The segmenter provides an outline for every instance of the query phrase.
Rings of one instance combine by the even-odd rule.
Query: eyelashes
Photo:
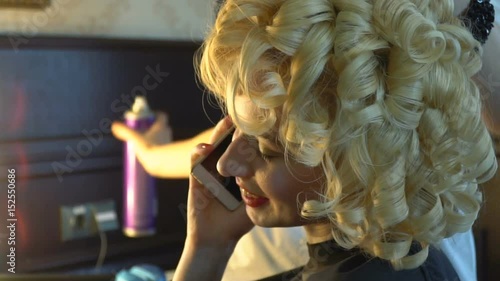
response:
[[[243,134],[242,137],[246,140],[249,145],[255,149],[260,157],[264,160],[268,162],[272,160],[274,158],[278,157],[282,155],[282,153],[263,147],[260,144],[257,138],[254,136]]]

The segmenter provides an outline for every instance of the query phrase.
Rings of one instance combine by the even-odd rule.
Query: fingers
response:
[[[173,138],[172,130],[168,123],[168,116],[162,112],[158,112],[156,116],[156,120],[152,126],[145,134],[145,141],[152,145],[162,145],[172,142]]]
[[[121,122],[116,121],[112,123],[111,130],[114,136],[120,140],[125,141],[139,142],[142,138],[142,135],[136,131],[128,127],[128,126]]]
[[[164,127],[168,126],[169,128],[169,123],[168,125],[169,120],[168,115],[164,112],[158,111],[160,112],[157,112],[155,117],[156,119],[156,120],[153,125],[154,126],[159,126]]]
[[[231,119],[230,116],[226,116],[226,117],[219,121],[215,127],[213,132],[210,138],[210,143],[214,143],[217,139],[231,128],[232,128],[233,124]]]
[[[201,143],[200,142],[193,150],[191,154],[191,166],[194,166],[201,157],[204,157],[210,153],[214,148],[215,147],[209,144]],[[199,188],[203,186],[191,173],[190,176],[190,182],[189,186],[192,187]]]
[[[112,127],[111,125],[111,130],[114,136],[118,139],[124,141],[132,142],[134,144],[136,153],[138,158],[142,159],[144,155],[148,149],[148,143],[142,134],[128,127],[124,123],[118,122],[113,122]]]
[[[191,154],[191,165],[194,165],[200,157],[203,157],[209,154],[214,148],[214,146],[209,144],[201,143],[194,147],[194,149]]]
[[[146,146],[149,141],[143,132],[139,132],[135,130],[130,128],[122,122],[115,121],[112,125],[111,130],[114,136],[118,139],[124,141],[130,141],[136,143],[140,145]],[[156,119],[151,128],[147,131],[150,135],[154,135],[153,140],[159,140],[153,143],[166,143],[170,142],[172,138],[172,134],[171,129],[168,125],[168,115],[163,112],[156,112]]]
[[[191,173],[189,183],[188,206],[191,215],[188,219],[188,235],[199,242],[196,243],[211,245],[226,245],[238,240],[254,226],[246,213],[246,209],[244,205],[240,206],[234,211],[230,211],[216,198],[217,190],[203,185]],[[191,162],[196,164],[200,157],[204,157],[216,149],[213,145],[201,143],[194,148],[191,155]],[[223,128],[224,130],[231,126]]]
[[[171,129],[168,123],[168,117],[165,113],[161,112],[157,112],[155,116],[155,120],[151,127],[148,131],[160,132],[164,131],[168,130],[167,131]]]

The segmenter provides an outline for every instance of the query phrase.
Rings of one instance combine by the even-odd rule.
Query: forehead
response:
[[[276,140],[277,132],[279,125],[279,121],[269,123],[271,118],[265,112],[266,110],[259,108],[246,94],[239,94],[234,97],[234,112],[229,111],[235,123],[236,127],[242,130],[246,134],[265,138],[271,140]],[[278,113],[275,109],[274,112]]]

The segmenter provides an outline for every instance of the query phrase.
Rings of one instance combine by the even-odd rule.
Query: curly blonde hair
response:
[[[321,200],[305,201],[300,214],[307,218],[329,217],[333,225],[332,232],[337,243],[346,248],[359,247],[371,255],[390,261],[397,270],[419,267],[427,258],[428,246],[457,233],[469,230],[477,217],[483,196],[476,185],[494,176],[497,167],[491,139],[481,119],[481,103],[479,90],[471,77],[481,69],[481,45],[453,13],[453,0],[227,0],[221,8],[214,27],[207,36],[198,56],[199,77],[206,87],[224,102],[229,113],[240,128],[248,134],[260,135],[276,127],[279,141],[294,160],[310,166],[322,165],[325,175],[325,190]],[[247,94],[260,110],[252,121],[240,118],[234,108],[235,94]],[[408,255],[412,241],[420,242],[422,250],[414,255]]]

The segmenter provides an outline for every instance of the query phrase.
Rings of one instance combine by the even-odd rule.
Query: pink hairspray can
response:
[[[138,237],[154,235],[156,230],[157,204],[157,193],[154,178],[148,174],[137,159],[134,146],[132,142],[125,142],[124,153],[124,195],[123,218],[124,222],[123,229],[124,234],[129,237]],[[155,117],[154,113],[149,107],[144,96],[136,96],[132,109],[124,113],[125,121],[128,127],[138,131],[146,131],[154,123]]]

